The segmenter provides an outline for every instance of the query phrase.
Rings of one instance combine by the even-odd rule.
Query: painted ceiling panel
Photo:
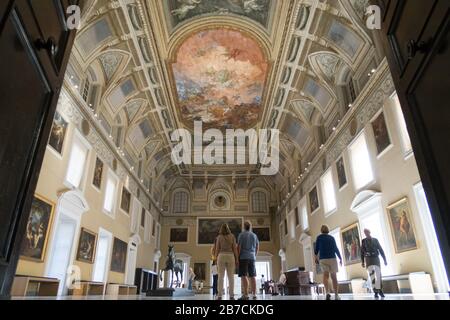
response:
[[[328,105],[332,97],[331,96],[325,88],[324,88],[315,81],[309,78],[304,87],[304,89],[305,93],[315,99],[321,106],[322,110],[324,110]]]
[[[100,56],[100,60],[106,76],[106,81],[110,81],[113,76],[116,72],[123,58],[123,55],[119,53],[115,52],[108,52]]]
[[[183,22],[194,17],[206,14],[235,14],[249,18],[259,23],[265,27],[268,27],[271,9],[271,0],[168,0],[168,8],[171,16],[172,26],[174,27]]]
[[[101,43],[113,35],[109,24],[106,19],[101,19],[93,25],[82,34],[79,36],[78,41],[79,45],[86,55],[90,55]]]
[[[205,127],[224,128],[246,128],[255,126],[262,110],[261,106],[268,66],[264,55],[256,42],[237,31],[226,29],[214,29],[200,32],[187,39],[179,49],[176,63],[173,64],[173,71],[178,93],[179,110],[184,123],[191,128],[194,120],[202,120]]]
[[[361,39],[349,28],[336,20],[334,20],[330,26],[327,36],[331,41],[348,55],[353,58],[356,54],[363,43]]]

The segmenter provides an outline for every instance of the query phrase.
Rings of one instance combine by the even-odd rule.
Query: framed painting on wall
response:
[[[317,186],[313,186],[315,187],[309,192],[309,201],[311,214],[318,210],[320,205],[319,206],[319,201],[317,189]]]
[[[411,250],[417,249],[418,247],[412,216],[409,204],[406,197],[388,206],[387,209],[388,219],[390,224],[392,236],[396,253],[400,253]]]
[[[113,248],[111,262],[111,271],[121,273],[125,273],[126,262],[127,256],[127,251],[128,247],[127,243],[117,238],[114,238]]]
[[[96,158],[96,162],[94,172],[93,181],[92,183],[96,188],[101,189],[102,178],[104,165],[102,161],[98,158]]]
[[[48,145],[52,147],[57,153],[61,155],[66,135],[68,124],[64,119],[59,112],[56,112],[54,118],[52,127],[49,138]]]
[[[347,185],[347,178],[346,174],[344,161],[343,157],[340,157],[336,163],[337,174],[338,178],[339,189],[341,189],[345,186]]]
[[[53,219],[55,204],[49,200],[39,195],[35,195],[32,202],[31,210],[26,229],[26,233],[21,246],[21,257],[26,259],[40,262],[44,261],[47,245],[49,233]]]
[[[198,218],[197,237],[197,243],[200,245],[209,245],[214,244],[215,239],[218,235],[220,228],[224,223],[228,224],[231,231],[237,240],[238,235],[242,232],[243,218]]]
[[[206,263],[194,263],[194,270],[195,276],[196,274],[195,280],[202,281],[206,281]]]
[[[170,242],[181,243],[187,243],[188,241],[188,228],[171,228],[170,231]]]
[[[77,252],[77,260],[83,262],[92,264],[94,263],[96,244],[97,238],[97,234],[86,229],[82,227],[80,234],[79,242]]]
[[[252,231],[257,235],[259,241],[262,242],[270,242],[271,240],[271,238],[270,227],[254,227]]]
[[[388,130],[383,112],[382,112],[371,122],[374,134],[377,150],[377,155],[379,155],[391,145],[391,141],[390,139]]]
[[[122,210],[128,214],[129,214],[130,210],[131,200],[131,195],[129,191],[124,187],[122,189],[121,204],[120,206]]]
[[[341,232],[343,251],[344,264],[349,265],[359,263],[361,262],[360,253],[360,237],[359,224],[355,223],[342,230]]]

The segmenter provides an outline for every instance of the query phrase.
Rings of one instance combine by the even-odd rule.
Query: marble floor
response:
[[[212,295],[206,294],[196,294],[198,295],[187,297],[149,297],[141,295],[129,296],[100,296],[78,297],[67,296],[61,297],[13,297],[12,300],[141,300],[145,301],[160,300],[191,301],[207,301],[213,299]],[[426,295],[414,294],[386,294],[385,298],[379,300],[450,300],[449,294],[435,294],[431,295],[427,294]],[[259,295],[257,301],[271,301],[306,300],[304,301],[324,300],[325,296],[283,296]],[[363,300],[375,300],[372,294],[361,294],[357,295],[349,294],[340,294],[341,300],[348,300],[352,301]],[[224,299],[225,302],[228,299]]]

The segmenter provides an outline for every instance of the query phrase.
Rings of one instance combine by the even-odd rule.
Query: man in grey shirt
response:
[[[243,290],[243,295],[240,300],[249,300],[249,281],[250,279],[251,291],[254,300],[257,298],[256,293],[256,270],[255,263],[259,248],[259,241],[256,235],[251,230],[252,226],[250,221],[246,221],[244,224],[244,231],[239,235],[238,240],[239,269],[239,277],[241,277],[242,286]]]
[[[384,261],[384,264],[387,265],[387,262],[385,254],[378,240],[372,237],[369,229],[364,229],[364,233],[366,238],[362,240],[361,249],[361,254],[362,268],[366,267],[369,276],[371,281],[375,297],[376,298],[380,296],[384,299],[384,294],[382,290],[382,281],[381,268],[379,256],[381,255]]]

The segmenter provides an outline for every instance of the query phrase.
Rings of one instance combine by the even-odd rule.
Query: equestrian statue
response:
[[[176,281],[176,287],[180,289],[183,278],[184,263],[181,259],[176,259],[175,253],[173,245],[169,244],[168,247],[168,253],[166,261],[165,268],[160,270],[160,279],[162,282],[162,273],[167,271],[171,271],[171,277],[170,288],[172,288],[174,283],[174,273],[175,275],[177,280]],[[181,278],[180,280],[179,276],[180,274]]]

